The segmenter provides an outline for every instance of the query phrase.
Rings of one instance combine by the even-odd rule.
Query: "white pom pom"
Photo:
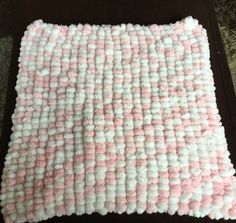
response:
[[[195,18],[194,20],[192,16],[189,16],[185,18],[184,21],[184,26],[186,30],[191,30],[195,28],[198,23],[198,22]]]

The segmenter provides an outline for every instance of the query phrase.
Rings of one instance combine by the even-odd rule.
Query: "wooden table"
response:
[[[4,123],[0,144],[1,149],[0,162],[0,170],[2,171],[5,156],[7,151],[10,138],[12,123],[11,118],[15,105],[16,94],[15,90],[16,78],[18,71],[18,62],[20,42],[27,25],[37,19],[41,19],[46,22],[68,25],[72,23],[109,24],[131,23],[140,24],[165,24],[179,20],[190,15],[198,19],[201,24],[207,29],[210,46],[211,63],[215,81],[217,102],[220,113],[225,130],[229,150],[231,154],[231,159],[236,169],[236,100],[231,79],[215,15],[211,0],[167,0],[163,1],[153,0],[76,0],[42,0],[38,1],[26,0],[22,0],[16,2],[15,9],[15,26],[12,34],[14,42],[8,87]],[[105,216],[101,216],[97,214],[79,216],[73,215],[72,216],[54,217],[46,222],[97,222],[95,223],[104,222],[143,222],[141,223],[152,222],[169,222],[173,223],[178,222],[184,223],[189,222],[193,223],[198,222],[215,222],[207,217],[200,219],[187,216],[182,216],[163,214],[144,214],[140,215],[136,214],[128,215],[109,214]],[[1,215],[0,222],[3,222]],[[216,222],[226,222],[222,220]]]

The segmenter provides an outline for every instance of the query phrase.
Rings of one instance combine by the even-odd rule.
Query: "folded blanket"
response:
[[[229,157],[224,131],[217,108],[214,83],[209,58],[209,47],[206,30],[193,17],[187,17],[173,24],[163,25],[152,24],[148,25],[129,24],[111,25],[96,25],[82,24],[66,26],[46,23],[41,20],[34,21],[27,28],[21,42],[19,65],[16,88],[17,93],[16,106],[12,117],[13,125],[11,138],[3,172],[0,197],[3,215],[6,223],[31,221],[35,222],[56,216],[97,212],[104,215],[110,212],[121,213],[164,213],[202,217],[236,219],[236,184],[235,171]]]

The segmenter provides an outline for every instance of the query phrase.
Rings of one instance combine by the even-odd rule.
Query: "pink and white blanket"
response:
[[[224,131],[217,108],[214,83],[209,58],[209,47],[206,30],[193,17],[187,17],[182,20],[169,25],[141,25],[135,24],[105,25],[96,25],[82,24],[66,26],[46,23],[41,20],[35,21],[28,26],[21,41],[19,68],[16,87],[17,95],[16,107],[12,116],[13,124],[11,139],[3,171],[0,196],[3,215],[6,223],[31,221],[35,222],[56,216],[97,212],[105,216],[108,212],[123,213],[144,213],[167,212],[171,214],[188,215],[199,217],[208,216],[213,219],[236,219],[236,184],[235,171],[229,157]]]

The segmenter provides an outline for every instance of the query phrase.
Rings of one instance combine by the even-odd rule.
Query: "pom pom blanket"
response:
[[[46,23],[41,20],[37,20],[30,24],[24,34],[21,43],[16,89],[17,93],[16,106],[12,117],[13,125],[11,138],[3,172],[0,197],[3,215],[6,223],[31,221],[35,222],[56,216],[97,212],[105,216],[108,212],[123,213],[164,213],[202,217],[236,219],[236,184],[235,171],[230,159],[224,131],[216,104],[214,81],[209,59],[209,46],[206,31],[198,21],[190,16],[174,23],[163,25],[152,24],[148,25],[129,24],[111,25],[97,25],[81,24],[66,26]]]

